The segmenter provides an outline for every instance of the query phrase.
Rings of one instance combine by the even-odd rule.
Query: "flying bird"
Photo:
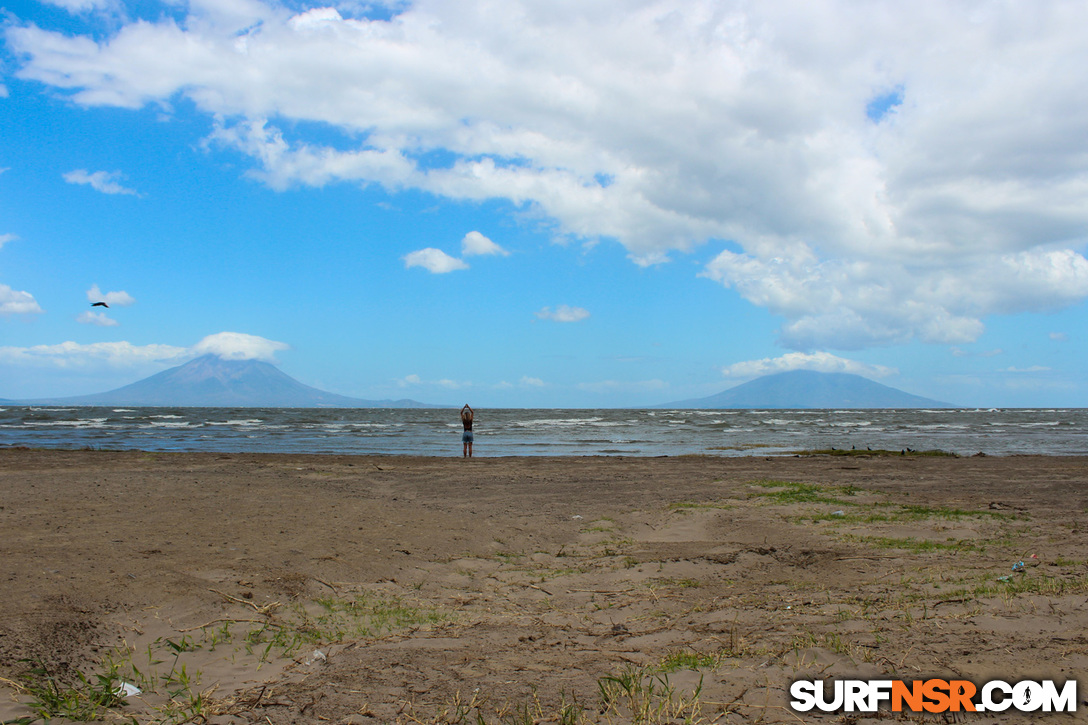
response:
[[[100,301],[99,302],[95,302],[90,305],[93,307],[103,307],[107,308],[109,307],[107,303]]]

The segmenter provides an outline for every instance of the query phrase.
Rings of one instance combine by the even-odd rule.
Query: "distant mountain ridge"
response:
[[[761,377],[708,397],[681,401],[655,407],[661,408],[752,409],[896,408],[938,408],[955,407],[950,404],[907,393],[854,374],[842,373],[826,373],[804,370],[795,370]]]
[[[114,390],[98,394],[61,398],[11,402],[24,403],[102,406],[221,407],[298,407],[397,408],[448,407],[424,404],[413,400],[368,400],[339,395],[308,386],[287,375],[271,364],[256,360],[228,360],[209,354]]]

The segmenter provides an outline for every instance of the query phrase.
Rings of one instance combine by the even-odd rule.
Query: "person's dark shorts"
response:
[[[473,431],[464,431],[462,437],[462,443],[474,443],[474,438]]]

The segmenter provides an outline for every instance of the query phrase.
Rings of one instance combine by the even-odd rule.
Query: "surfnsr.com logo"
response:
[[[1077,703],[1077,681],[1070,679],[1060,687],[1052,680],[1009,682],[993,680],[978,686],[967,680],[927,679],[908,682],[897,680],[841,680],[829,683],[817,680],[797,680],[790,686],[791,706],[796,712],[808,712],[815,709],[826,712],[874,713],[885,703],[892,712],[1002,712],[1011,708],[1021,712],[1075,712]]]

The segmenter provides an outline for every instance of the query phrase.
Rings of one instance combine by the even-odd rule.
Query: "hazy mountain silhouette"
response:
[[[761,409],[884,408],[932,408],[955,407],[946,403],[910,394],[854,374],[838,373],[825,373],[803,370],[797,370],[764,376],[708,397],[681,401],[654,407],[686,408]]]
[[[228,360],[209,354],[118,389],[98,394],[54,399],[18,402],[72,405],[195,407],[373,407],[379,408],[438,407],[411,400],[366,400],[330,393],[303,384],[268,363],[255,360]]]

